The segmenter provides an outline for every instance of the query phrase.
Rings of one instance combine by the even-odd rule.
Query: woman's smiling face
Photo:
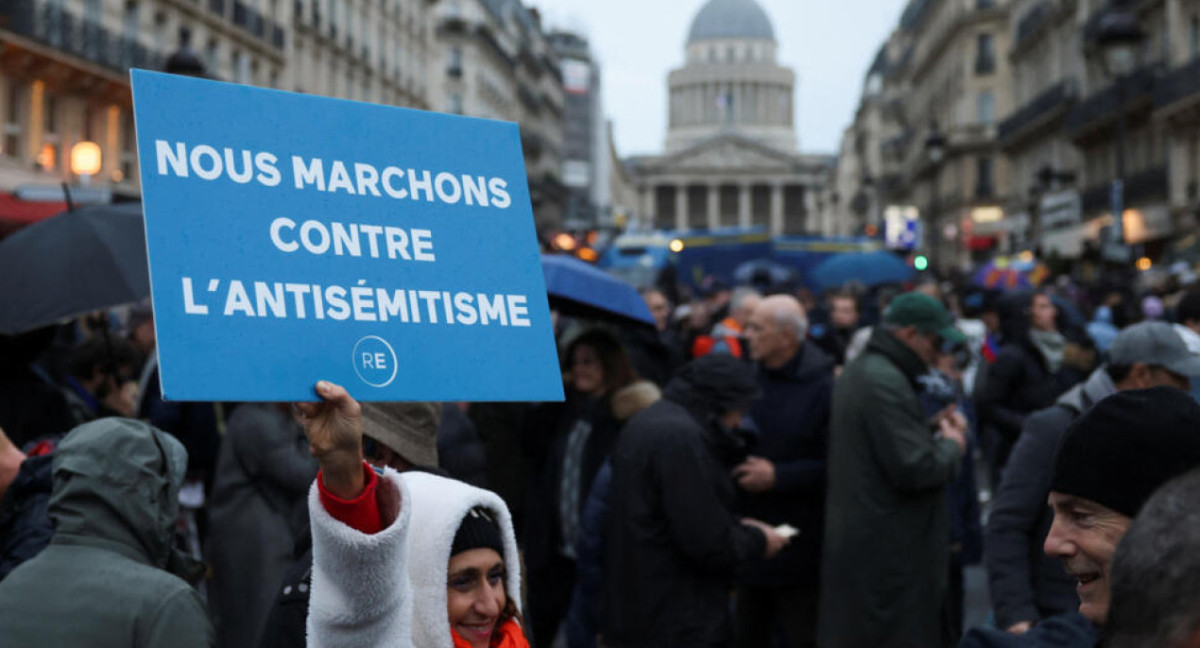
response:
[[[506,576],[504,561],[494,549],[479,548],[461,552],[451,557],[449,562],[447,588],[448,616],[451,629],[474,648],[487,648],[507,601],[505,586]]]

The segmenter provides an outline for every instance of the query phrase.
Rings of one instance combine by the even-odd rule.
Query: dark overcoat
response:
[[[937,648],[951,641],[945,603],[948,591],[949,515],[944,489],[959,467],[960,451],[953,441],[937,437],[923,412],[916,379],[927,370],[921,359],[886,330],[876,329],[865,352],[847,367],[835,386],[830,434],[825,539],[823,545],[820,644],[826,648]]]

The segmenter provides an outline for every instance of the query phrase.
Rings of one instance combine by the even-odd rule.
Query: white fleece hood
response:
[[[379,534],[365,535],[332,518],[320,503],[316,484],[310,489],[309,506],[313,532],[313,578],[308,627],[308,647],[453,648],[447,611],[448,566],[452,543],[458,527],[471,508],[479,506],[492,512],[500,527],[504,545],[507,595],[520,607],[520,564],[510,512],[497,495],[461,482],[419,472],[398,473],[388,469],[378,483],[377,494],[385,527]]]

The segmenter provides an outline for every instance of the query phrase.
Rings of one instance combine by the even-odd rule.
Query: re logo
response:
[[[398,370],[396,354],[388,342],[377,336],[367,336],[357,341],[352,354],[352,360],[357,375],[368,385],[378,388],[388,386],[395,378]]]

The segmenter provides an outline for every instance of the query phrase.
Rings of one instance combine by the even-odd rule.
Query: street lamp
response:
[[[930,250],[931,261],[935,272],[941,270],[940,259],[941,235],[939,224],[940,215],[939,209],[941,165],[946,153],[947,144],[946,139],[939,129],[935,119],[931,124],[924,145],[926,153],[934,171],[931,193],[928,223],[932,244]]]
[[[1112,242],[1118,245],[1124,245],[1123,227],[1126,131],[1126,105],[1127,85],[1130,75],[1140,66],[1140,57],[1145,34],[1136,17],[1129,10],[1115,5],[1099,19],[1095,41],[1101,53],[1104,70],[1113,81],[1116,92],[1118,108],[1116,166],[1111,195],[1113,222],[1111,233]]]
[[[80,178],[81,185],[88,186],[91,176],[99,173],[102,168],[102,153],[100,147],[95,142],[87,141],[80,141],[73,146],[70,153],[70,167],[72,172]]]
[[[163,71],[167,73],[202,78],[208,78],[208,72],[203,61],[191,47],[191,30],[185,27],[180,29],[180,48],[170,55],[164,64]]]

